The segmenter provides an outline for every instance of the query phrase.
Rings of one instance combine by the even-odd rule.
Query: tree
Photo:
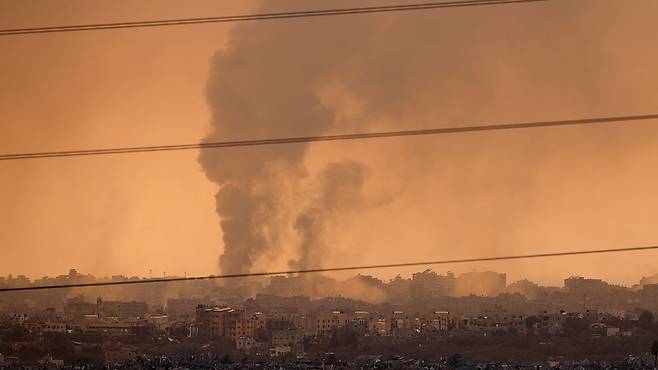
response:
[[[653,327],[655,320],[653,313],[649,311],[644,311],[639,317],[639,326],[645,329],[649,329]]]
[[[651,351],[651,352],[654,356],[654,368],[655,370],[658,366],[658,340],[654,340],[652,344]]]
[[[578,336],[582,334],[586,330],[589,328],[588,322],[586,320],[579,318],[570,317],[565,320],[565,335],[571,337]]]

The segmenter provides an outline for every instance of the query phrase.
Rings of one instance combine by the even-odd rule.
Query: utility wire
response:
[[[290,270],[271,272],[259,272],[201,276],[193,277],[167,278],[111,282],[89,283],[42,286],[37,286],[14,288],[1,288],[0,292],[9,292],[66,288],[123,285],[127,285],[189,281],[222,279],[248,277],[267,276],[329,272],[389,268],[467,263],[540,258],[597,254],[653,250],[658,249],[658,245],[650,246],[604,249],[532,254],[458,259],[416,262],[370,265],[339,267],[294,270]]]
[[[363,133],[294,137],[232,141],[169,145],[77,150],[6,154],[0,154],[0,161],[43,158],[120,154],[200,149],[209,149],[239,147],[316,142],[382,138],[460,133],[534,128],[581,125],[593,125],[622,122],[653,120],[658,119],[658,114],[575,119],[567,120],[496,124],[457,127],[394,131]]]
[[[113,23],[102,23],[28,28],[0,29],[0,36],[20,35],[31,34],[98,30],[152,27],[199,24],[281,19],[358,14],[362,14],[436,9],[492,5],[515,4],[548,1],[552,0],[468,0],[464,1],[453,1],[418,3],[363,7],[326,9],[253,14],[194,18],[123,22]]]

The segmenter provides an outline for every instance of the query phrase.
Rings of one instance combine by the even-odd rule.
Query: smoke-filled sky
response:
[[[657,244],[658,121],[593,127],[560,128],[241,149],[0,162],[0,275],[24,273],[34,277],[62,273],[71,267],[99,275],[193,274],[392,262]],[[3,153],[271,137],[654,113],[658,110],[658,48],[657,2],[650,0],[564,0],[549,3],[215,25],[23,36],[0,38],[0,148]],[[0,1],[1,28],[185,17],[355,5],[346,1],[187,2],[183,9],[177,1],[20,1]],[[629,284],[658,271],[654,252],[442,267],[439,271],[497,270],[508,273],[509,282],[524,277],[554,285],[570,275],[579,274]],[[409,269],[372,272],[381,277],[410,273]]]

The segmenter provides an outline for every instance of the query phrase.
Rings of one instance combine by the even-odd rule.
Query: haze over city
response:
[[[658,3],[650,0],[530,0],[417,10],[99,30],[102,24],[411,4],[408,0],[320,0],[310,3],[291,0],[247,0],[238,2],[153,0],[111,1],[0,0],[0,155],[285,138],[648,115],[658,114],[658,48]],[[0,277],[24,275],[32,281],[61,275],[72,269],[101,278],[192,276],[295,270],[633,247],[658,246],[658,184],[658,125],[655,119],[619,120],[596,124],[333,141],[120,154],[0,160]],[[492,271],[506,274],[505,286],[526,279],[543,286],[561,287],[569,276],[605,280],[643,304],[648,313],[653,307],[642,289],[658,271],[657,250],[427,266],[437,272],[468,276]],[[228,280],[208,287],[218,294],[233,294],[231,283],[244,289],[234,301],[204,300],[195,303],[237,305],[261,292],[248,282],[269,285],[269,278]],[[407,280],[426,267],[411,266],[363,271],[388,285],[397,276]],[[95,29],[71,32],[27,30],[35,27],[97,25]],[[309,279],[351,279],[359,271],[337,271]],[[318,299],[334,296],[339,287],[324,295],[302,289],[285,291]],[[64,303],[54,299],[46,304],[62,310]],[[568,304],[580,301],[565,288]],[[10,279],[5,287],[28,286]],[[153,300],[166,307],[167,294]]]
[[[653,91],[656,35],[650,0],[629,8],[621,1],[563,1],[551,4],[473,8],[418,13],[185,27],[2,39],[2,148],[5,153],[190,142],[208,139],[245,139],[294,135],[462,125],[651,112],[657,98]],[[346,222],[326,221],[331,229],[323,234],[324,265],[504,254],[552,250],[644,245],[654,243],[656,172],[650,170],[658,154],[652,138],[657,126],[650,123],[547,129],[358,142],[330,143],[270,148],[277,157],[292,149],[298,157],[276,173],[295,184],[265,184],[290,188],[277,191],[276,222],[277,236],[253,263],[261,271],[285,266],[298,256],[302,238],[293,223],[318,197],[317,186],[327,165],[351,163],[360,170],[357,188],[364,203],[332,211],[345,213]],[[261,149],[204,151],[201,165],[195,152],[184,152],[3,163],[1,257],[2,271],[38,276],[57,273],[71,266],[98,274],[126,273],[145,276],[148,271],[202,274],[219,272],[217,260],[224,248],[214,197],[220,183],[232,179],[204,168],[202,162],[219,160],[227,170],[255,168]],[[210,12],[231,14],[292,8],[296,2],[246,2],[227,4],[198,0],[181,9],[173,2],[101,3],[69,2],[65,5],[37,2],[2,2],[1,23],[6,27],[30,25],[194,16]],[[627,283],[654,272],[650,253],[483,265],[549,283],[557,283],[569,271]],[[221,93],[249,101],[222,104]],[[238,71],[231,64],[243,59]]]

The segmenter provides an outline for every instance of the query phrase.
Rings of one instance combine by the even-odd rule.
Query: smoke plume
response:
[[[658,33],[651,31],[646,10],[633,12],[620,2],[578,1],[465,8],[435,11],[245,23],[234,27],[229,47],[212,58],[207,94],[213,122],[206,140],[251,139],[329,133],[430,127],[648,113],[656,106],[656,95],[647,89],[658,55],[653,51]],[[645,221],[616,223],[620,227],[607,227],[615,218],[635,217],[628,204],[644,205],[653,179],[644,172],[630,173],[626,184],[611,182],[629,168],[641,168],[653,146],[656,127],[645,126],[622,130],[612,127],[599,129],[583,128],[510,132],[487,135],[464,135],[357,143],[303,144],[202,152],[200,161],[209,179],[218,184],[217,205],[225,244],[219,263],[223,272],[246,272],[261,259],[278,254],[297,235],[299,250],[294,251],[290,266],[315,267],[325,258],[332,224],[343,217],[352,218],[350,237],[371,249],[370,261],[435,257],[447,258],[481,254],[528,252],[526,245],[542,248],[590,244],[600,246],[642,244],[653,230]],[[396,199],[367,218],[354,216],[356,207],[349,207],[361,194],[396,193]],[[300,8],[297,1],[267,1],[260,10],[266,12]],[[315,1],[313,8],[335,7],[345,2]],[[363,184],[362,168],[368,168],[368,184]],[[638,7],[656,7],[655,3],[640,1]],[[630,184],[645,191],[628,193]],[[350,249],[351,256],[359,257],[356,248]],[[400,255],[401,246],[412,247]],[[344,157],[359,163],[345,164]]]
[[[364,210],[365,202],[362,192],[363,183],[365,179],[365,168],[361,165],[352,161],[329,163],[318,178],[318,189],[319,195],[314,198],[309,206],[295,220],[294,227],[300,235],[301,241],[298,252],[298,259],[289,262],[290,267],[294,269],[302,269],[321,268],[329,247],[327,243],[327,232],[329,227],[337,223],[339,216],[342,223],[346,223],[355,211]]]
[[[336,67],[342,65],[335,49],[340,45],[343,50],[353,45],[348,38],[335,37],[327,33],[325,28],[303,21],[297,26],[306,24],[311,27],[287,27],[282,23],[241,24],[233,30],[230,44],[226,50],[218,52],[211,61],[211,75],[207,87],[207,97],[212,115],[211,132],[206,136],[206,141],[254,138],[266,138],[323,134],[336,127],[335,111],[322,102],[321,88],[330,81]],[[308,175],[304,162],[307,144],[251,148],[242,150],[200,153],[200,161],[209,179],[220,186],[216,200],[223,235],[224,249],[219,262],[222,273],[248,272],[257,260],[278,250],[282,232],[290,228],[290,213],[296,212],[286,204],[305,187],[303,181]],[[346,179],[348,186],[340,185],[342,175],[353,176],[358,164],[328,166],[328,174],[322,175],[323,199],[296,217],[293,227],[302,234],[302,245],[299,265],[310,265],[310,259],[320,248],[310,245],[318,241],[316,233],[321,233],[327,218],[344,206],[330,203],[350,201],[335,195],[350,187],[350,183],[361,179]],[[275,5],[292,7],[299,4],[288,0]]]
[[[281,27],[255,27],[248,25],[237,27],[233,33],[231,43],[227,50],[218,53],[211,62],[211,75],[207,90],[208,99],[212,114],[212,129],[207,140],[228,139],[265,138],[318,134],[330,129],[333,119],[332,112],[321,104],[314,90],[317,79],[322,73],[296,59],[293,51],[295,43],[293,34]],[[220,267],[223,273],[249,272],[255,260],[277,247],[282,204],[289,189],[297,189],[299,180],[305,176],[303,161],[306,144],[253,148],[242,150],[202,153],[200,159],[208,177],[221,186],[216,198],[223,233],[224,251],[220,258]]]

